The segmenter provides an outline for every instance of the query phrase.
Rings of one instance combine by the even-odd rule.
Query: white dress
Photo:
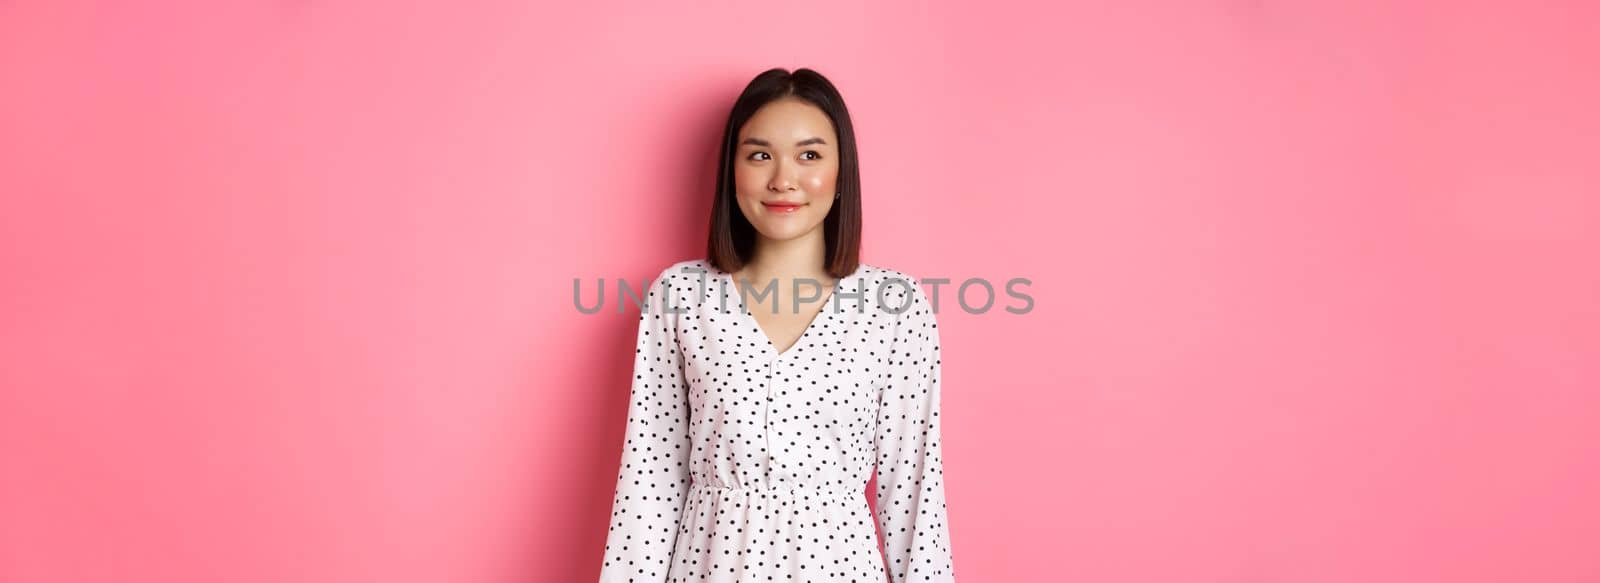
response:
[[[935,315],[918,281],[898,271],[866,265],[836,283],[821,311],[790,348],[780,354],[748,311],[733,278],[702,258],[674,263],[653,280],[642,299],[625,438],[600,577],[601,583],[734,582],[954,582],[940,448],[940,351]],[[870,516],[865,485],[875,471],[877,516]],[[781,306],[793,306],[792,289],[777,289]],[[814,284],[799,291],[816,296]],[[746,288],[751,300],[762,290]]]

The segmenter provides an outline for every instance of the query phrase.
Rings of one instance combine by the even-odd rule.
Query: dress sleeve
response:
[[[886,564],[892,583],[953,583],[954,577],[942,467],[940,410],[940,343],[936,320],[927,298],[917,281],[910,281],[909,306],[898,314],[888,365],[888,377],[879,398],[874,444],[876,452],[876,518],[881,535]]]
[[[672,294],[670,273],[664,272],[650,286],[641,306],[624,439],[600,578],[601,583],[653,583],[666,581],[690,480],[689,469],[688,402],[682,360],[675,333],[681,303]]]

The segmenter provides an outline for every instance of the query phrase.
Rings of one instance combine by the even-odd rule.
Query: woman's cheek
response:
[[[831,195],[836,172],[819,172],[807,177],[806,185],[809,190],[816,193],[826,193]]]

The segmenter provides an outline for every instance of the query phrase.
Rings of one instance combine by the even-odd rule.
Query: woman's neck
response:
[[[741,271],[746,279],[761,286],[770,279],[782,281],[809,278],[825,284],[832,280],[824,267],[826,248],[822,229],[818,228],[805,235],[784,241],[769,239],[759,235],[752,258]]]

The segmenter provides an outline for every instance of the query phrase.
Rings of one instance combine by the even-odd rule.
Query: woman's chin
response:
[[[764,220],[761,225],[756,225],[757,231],[770,240],[783,241],[801,237],[820,225],[800,225],[797,221],[792,221],[787,217],[782,218]]]

